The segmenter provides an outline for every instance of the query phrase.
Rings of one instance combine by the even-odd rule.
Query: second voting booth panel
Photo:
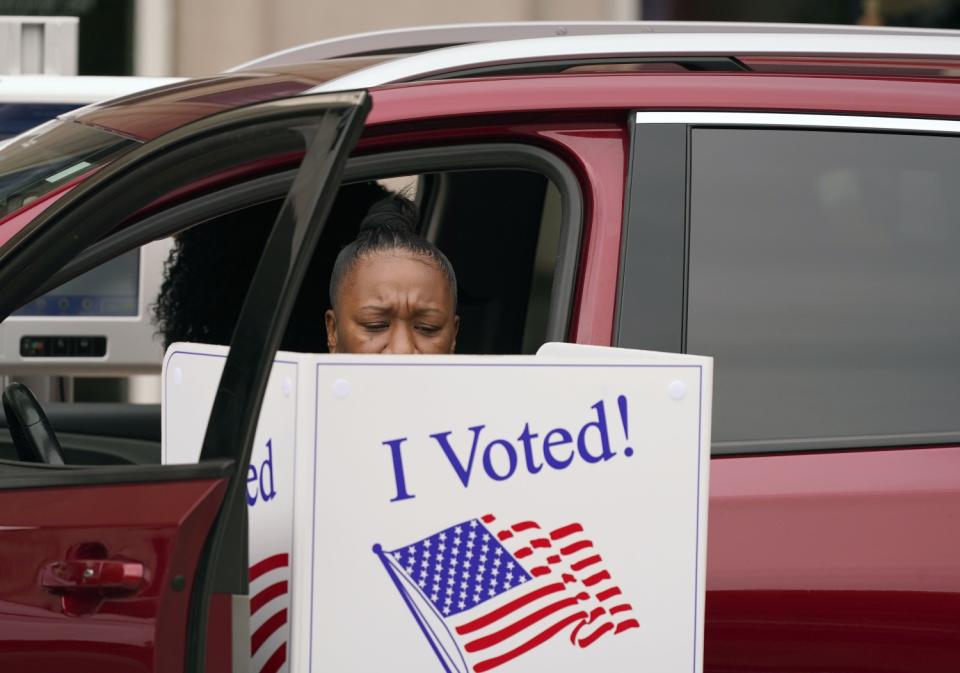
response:
[[[712,369],[710,358],[547,343],[536,356],[361,356],[278,353],[268,384],[246,481],[250,531],[251,670],[311,671],[408,670],[462,671],[701,671]],[[175,344],[168,349],[163,370],[163,461],[170,463],[195,462],[228,349],[197,344]]]

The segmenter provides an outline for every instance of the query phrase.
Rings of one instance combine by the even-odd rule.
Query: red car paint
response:
[[[708,547],[708,573],[705,644],[705,670],[859,671],[956,671],[960,665],[960,573],[955,562],[960,550],[955,530],[960,511],[960,447],[948,447],[724,458],[712,460]]]
[[[960,447],[908,447],[904,448],[716,458],[712,461],[709,533],[705,671],[960,671],[960,569],[960,541],[954,524],[960,513]],[[655,74],[648,73],[497,78],[396,85],[373,91],[374,106],[358,154],[420,145],[509,140],[533,143],[555,152],[573,168],[585,192],[585,228],[571,341],[607,345],[612,342],[620,254],[623,193],[629,143],[628,112],[636,109],[790,111],[948,118],[960,118],[960,84],[955,80],[883,75],[714,73]],[[210,112],[190,104],[134,98],[93,114],[78,114],[77,120],[148,139],[168,127]],[[137,660],[122,634],[105,634],[111,651],[129,661]],[[783,71],[804,65],[784,58]],[[166,118],[165,105],[175,107],[177,114]]]
[[[184,658],[186,616],[199,553],[227,486],[223,479],[75,487],[71,489],[0,490],[0,510],[3,514],[0,539],[5,551],[0,569],[0,657],[4,670],[28,673],[57,670],[113,672],[180,671]],[[115,560],[136,559],[144,565],[148,580],[141,590],[90,598],[90,591],[54,592],[41,588],[39,580],[46,565],[78,558]],[[64,601],[80,602],[79,620],[64,610]],[[42,663],[38,662],[37,651],[44,651]]]

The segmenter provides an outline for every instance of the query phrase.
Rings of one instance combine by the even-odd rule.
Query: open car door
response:
[[[196,122],[133,149],[86,180],[0,249],[0,319],[36,296],[46,280],[75,255],[163,197],[240,168],[302,153],[299,170],[265,247],[238,322],[207,429],[200,461],[196,465],[81,466],[0,460],[0,670],[27,673],[35,671],[157,672],[230,670],[229,645],[213,633],[233,604],[243,606],[247,588],[247,523],[243,481],[250,458],[255,428],[271,364],[296,294],[340,180],[341,169],[360,132],[370,104],[365,92],[303,96],[240,108]]]

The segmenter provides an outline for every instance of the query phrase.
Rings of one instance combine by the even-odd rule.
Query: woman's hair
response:
[[[178,234],[164,269],[164,280],[156,303],[152,306],[154,321],[166,347],[176,341],[192,341],[221,344],[229,343],[252,277],[280,206],[280,202],[271,202],[233,212],[215,220],[203,223]],[[326,303],[328,274],[336,252],[351,239],[371,206],[390,193],[377,183],[372,181],[341,186],[328,217],[328,222],[307,271],[280,347],[285,350],[319,352],[326,347],[322,321]]]
[[[446,256],[432,243],[416,232],[418,218],[415,204],[407,197],[401,194],[392,194],[373,205],[361,223],[356,239],[342,249],[334,262],[329,286],[331,305],[335,307],[338,293],[343,281],[359,259],[377,253],[397,250],[409,252],[425,257],[434,262],[447,278],[455,309],[457,300],[457,283],[454,269]]]

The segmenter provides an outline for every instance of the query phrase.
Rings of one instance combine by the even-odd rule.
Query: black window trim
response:
[[[570,167],[555,155],[541,148],[520,143],[503,142],[499,143],[469,144],[390,151],[349,158],[345,168],[343,183],[431,172],[467,171],[482,169],[523,169],[543,174],[555,184],[561,195],[562,224],[547,327],[547,340],[565,341],[569,333],[583,225],[583,199],[581,186]],[[190,219],[193,226],[231,211],[282,197],[288,190],[297,170],[291,169],[234,185],[172,207],[111,235],[86,249],[32,294],[36,297],[114,257],[151,241],[166,237],[185,229],[183,220]]]
[[[687,349],[687,297],[689,273],[690,184],[690,139],[693,128],[771,128],[934,135],[960,135],[960,121],[941,119],[834,114],[688,111],[635,111],[631,130],[631,146],[624,212],[614,330],[614,346],[685,353]],[[713,442],[711,455],[753,455],[817,451],[939,446],[960,444],[959,432],[788,438],[765,440]],[[628,311],[622,300],[624,287],[643,287],[643,292],[633,297]],[[663,275],[663,268],[672,269],[674,273]]]

